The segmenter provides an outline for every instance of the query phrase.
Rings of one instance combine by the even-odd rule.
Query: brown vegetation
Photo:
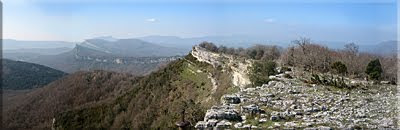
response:
[[[294,41],[294,46],[289,47],[283,51],[283,53],[280,59],[282,65],[292,66],[302,68],[307,71],[312,71],[325,72],[331,72],[333,71],[330,67],[332,63],[339,62],[344,63],[347,68],[347,76],[354,78],[366,78],[367,76],[365,72],[367,66],[369,62],[375,59],[379,59],[382,63],[383,69],[382,80],[386,80],[390,81],[395,82],[397,78],[396,74],[397,70],[396,63],[397,65],[397,57],[395,54],[388,56],[381,56],[368,53],[360,52],[358,51],[358,47],[356,44],[352,43],[345,45],[344,49],[334,50],[318,44],[311,42],[311,40],[306,38],[302,38]]]
[[[135,80],[118,79],[115,82],[129,82],[125,85],[131,89],[124,94],[120,93],[116,99],[109,102],[95,103],[98,105],[87,105],[74,109],[66,109],[67,111],[61,112],[55,115],[56,122],[55,124],[57,128],[65,129],[102,128],[131,128],[135,129],[156,128],[176,128],[175,122],[181,120],[181,111],[185,110],[185,120],[192,125],[196,122],[202,119],[206,109],[218,101],[223,94],[230,90],[231,86],[230,78],[228,73],[224,73],[217,69],[206,63],[199,62],[189,54],[185,59],[181,59],[173,62],[164,68],[147,76],[139,78]],[[217,80],[219,86],[214,94],[209,92],[212,90],[212,84],[207,77],[207,73],[212,73]],[[194,74],[188,70],[192,68],[200,69],[203,73]],[[107,75],[102,77],[107,79]],[[94,82],[90,79],[90,83]],[[113,80],[108,82],[114,82]],[[100,82],[98,85],[101,86]]]
[[[229,48],[225,46],[222,45],[218,47],[213,43],[209,42],[203,42],[198,45],[210,51],[215,52],[228,54],[238,56],[249,58],[257,60],[273,60],[278,59],[281,53],[280,49],[278,46],[272,45],[262,45],[258,44],[251,47],[245,49],[243,48]]]
[[[236,49],[223,46],[218,47],[214,44],[210,42],[203,42],[198,46],[200,46],[214,52],[230,54],[258,60],[275,60],[283,66],[292,66],[312,73],[317,72],[327,73],[336,71],[331,68],[333,63],[338,62],[344,63],[347,71],[345,75],[352,78],[359,78],[363,79],[368,77],[365,71],[369,62],[378,58],[382,65],[383,72],[380,79],[395,82],[397,81],[397,63],[398,59],[396,54],[386,55],[385,56],[363,52],[359,52],[359,46],[354,43],[346,44],[343,49],[339,49],[335,50],[314,42],[307,38],[301,38],[297,40],[294,40],[292,45],[283,50],[276,46],[272,45],[256,45],[246,49],[240,48]]]
[[[131,88],[132,82],[136,79],[129,75],[100,71],[96,71],[94,72],[79,72],[65,77],[46,86],[20,96],[13,99],[14,105],[3,110],[3,127],[11,129],[50,129],[52,121],[55,115],[63,111],[75,108],[84,105],[89,105],[101,102],[106,102],[124,93]]]

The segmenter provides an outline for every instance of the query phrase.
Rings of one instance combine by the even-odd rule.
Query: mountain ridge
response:
[[[95,50],[100,51],[117,56],[126,57],[135,57],[156,56],[172,56],[181,55],[184,53],[183,52],[179,50],[174,48],[166,47],[155,44],[137,39],[116,39],[113,41],[109,41],[101,39],[88,39],[83,42],[79,44],[78,45],[89,48]]]
[[[75,44],[74,42],[60,41],[36,41],[24,40],[6,39],[2,39],[3,45],[3,50],[9,50],[22,49],[41,48],[60,48],[62,47],[73,48]]]
[[[70,73],[78,71],[106,70],[119,72],[123,72],[138,75],[143,75],[155,70],[165,64],[180,57],[182,51],[177,49],[173,49],[146,42],[136,39],[121,39],[111,42],[100,39],[90,39],[77,45],[69,51],[54,55],[41,55],[29,54],[26,58],[24,54],[20,56],[15,54],[14,58],[25,61],[44,65]],[[12,55],[6,54],[7,57],[13,57]]]

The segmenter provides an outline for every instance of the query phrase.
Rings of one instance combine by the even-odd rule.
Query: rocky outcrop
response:
[[[240,117],[238,112],[235,108],[234,110],[234,106],[227,105],[223,105],[221,106],[213,106],[211,109],[207,110],[205,117],[204,116],[204,121],[208,121],[212,119],[219,120],[239,121],[241,121],[241,117]]]
[[[357,88],[351,90],[341,89],[336,89],[331,86],[314,85],[310,85],[296,78],[290,79],[285,78],[282,74],[274,75],[275,80],[261,86],[243,89],[239,92],[225,95],[221,98],[222,105],[217,105],[207,111],[204,121],[198,122],[196,128],[200,129],[217,128],[247,128],[278,129],[320,129],[324,130],[337,129],[352,129],[357,128],[380,129],[384,128],[395,129],[398,127],[396,121],[398,120],[396,108],[396,86],[392,85],[371,86],[369,89]],[[231,117],[240,117],[241,121],[232,119]],[[283,72],[281,73],[289,74],[295,77],[292,72]]]
[[[240,97],[236,95],[228,95],[230,94],[222,96],[222,98],[221,99],[223,104],[239,104],[240,102]]]
[[[251,61],[245,61],[245,63],[240,62],[236,62],[232,60],[231,59],[231,64],[234,64],[231,66],[232,74],[232,82],[234,86],[239,86],[237,87],[243,88],[250,84],[251,84],[251,82],[248,75],[248,67],[251,66]]]
[[[251,83],[249,79],[248,72],[248,67],[252,65],[252,60],[235,58],[235,56],[224,54],[222,54],[211,52],[199,46],[194,46],[192,52],[191,50],[191,55],[201,62],[205,62],[213,66],[214,67],[220,67],[225,71],[229,70],[232,76],[232,84],[237,87],[243,88]]]
[[[214,67],[216,67],[222,64],[220,60],[221,60],[221,55],[219,54],[208,51],[206,49],[199,46],[194,46],[192,52],[191,50],[191,55],[196,58],[197,58],[197,60],[201,62],[205,62],[212,65]]]
[[[234,106],[227,105],[224,105],[220,106],[213,106],[211,109],[207,110],[206,114],[203,121],[198,122],[194,128],[203,129],[215,127],[220,128],[228,128],[233,124],[229,121],[241,121],[242,119],[238,112],[234,107]]]

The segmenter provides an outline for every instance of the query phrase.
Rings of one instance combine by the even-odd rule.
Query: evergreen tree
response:
[[[365,73],[368,74],[369,78],[375,80],[379,80],[381,77],[383,71],[380,63],[379,59],[375,59],[375,60],[370,61],[367,66]]]
[[[334,62],[331,67],[335,72],[342,75],[342,76],[347,73],[347,69],[346,65],[339,61],[335,62]]]
[[[262,85],[263,84],[268,83],[270,79],[268,77],[271,75],[276,74],[275,67],[276,69],[276,63],[272,61],[256,61],[252,66],[250,70],[251,72],[250,76],[249,78],[253,85],[258,86]]]

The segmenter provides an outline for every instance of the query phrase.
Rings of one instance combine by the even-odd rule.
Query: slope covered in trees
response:
[[[6,59],[2,59],[3,61],[3,72],[2,70],[3,81],[2,88],[5,89],[19,90],[24,89],[29,89],[41,87],[66,75],[64,72],[41,65],[30,63],[19,61],[15,61]]]
[[[103,102],[107,102],[117,96],[122,94],[130,89],[132,85],[136,80],[132,75],[122,74],[100,71],[96,71],[94,72],[78,72],[67,76],[48,85],[17,97],[13,98],[12,103],[8,106],[3,107],[3,127],[9,129],[51,129],[52,120],[55,115],[63,111],[83,106],[88,106]]]
[[[180,121],[183,109],[185,112],[185,120],[192,124],[201,119],[206,109],[218,101],[222,95],[228,91],[234,91],[230,79],[228,72],[223,72],[207,63],[197,61],[191,54],[184,58],[171,63],[167,67],[142,78],[133,84],[132,90],[121,96],[111,103],[107,103],[92,107],[88,107],[64,112],[56,116],[55,126],[58,128],[75,129],[80,128],[132,128],[136,129],[153,128],[175,128],[175,122]],[[215,81],[210,80],[209,74],[211,74]],[[217,84],[217,89],[213,86]]]
[[[186,113],[185,120],[191,123],[201,120],[206,108],[210,107],[219,100],[221,96],[229,91],[236,91],[232,83],[231,70],[226,69],[222,71],[220,66],[216,67],[204,62],[200,62],[190,54],[184,58],[174,61],[162,69],[143,77],[135,77],[131,75],[106,72],[101,71],[89,72],[80,72],[72,74],[64,78],[54,82],[42,88],[29,93],[24,96],[17,99],[19,103],[5,110],[4,121],[7,128],[20,128],[24,129],[37,128],[52,128],[53,118],[55,119],[54,126],[58,128],[76,129],[81,128],[162,128],[175,127],[175,122],[180,120],[182,115],[182,110]]]

